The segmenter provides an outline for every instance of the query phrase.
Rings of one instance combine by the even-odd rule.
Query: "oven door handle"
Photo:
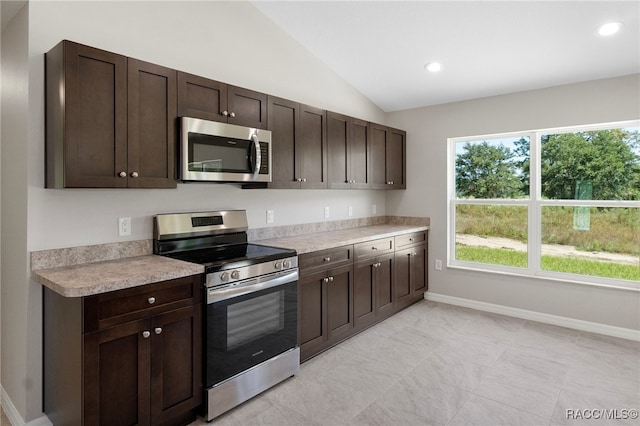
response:
[[[298,280],[298,269],[281,272],[251,279],[223,288],[211,288],[207,290],[207,304],[218,302],[262,290],[278,286]]]
[[[254,163],[255,161],[253,175],[254,180],[258,178],[261,166],[261,153],[260,146],[257,134],[253,133],[251,137],[253,141],[254,159]]]

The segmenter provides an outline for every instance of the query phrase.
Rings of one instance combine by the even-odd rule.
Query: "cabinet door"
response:
[[[326,337],[326,331],[325,317],[323,312],[326,298],[324,282],[326,275],[326,270],[306,275],[302,270],[298,282],[298,343],[301,349],[301,360],[305,360],[319,351],[323,344]]]
[[[423,294],[428,288],[428,270],[427,266],[428,258],[428,251],[427,244],[422,244],[413,248],[411,254],[411,272],[412,290],[414,298],[421,298]]]
[[[177,144],[176,124],[177,120],[177,78],[175,70],[129,58],[128,63],[128,186],[144,188],[175,188],[177,184],[175,173],[175,152]]]
[[[413,293],[411,279],[412,274],[411,269],[413,262],[411,262],[411,258],[414,251],[413,247],[395,252],[395,274],[394,285],[395,309],[398,310],[410,305],[413,301]]]
[[[376,318],[379,320],[391,314],[393,310],[393,304],[394,300],[393,295],[394,269],[394,254],[390,254],[378,258],[374,266],[375,290],[375,296]]]
[[[301,172],[302,181],[301,188],[318,189],[327,188],[327,167],[326,156],[327,148],[326,125],[326,114],[324,110],[305,105],[300,105],[300,131],[296,140],[296,161],[298,165],[297,169]]]
[[[369,141],[369,127],[368,122],[351,118],[350,125],[349,154],[350,158],[349,165],[349,177],[352,182],[351,185],[352,188],[363,189],[368,188],[369,162],[369,151],[368,147]]]
[[[353,296],[353,268],[350,264],[349,266],[327,271],[329,272],[325,282],[327,295],[326,300],[327,331],[329,343],[339,341],[351,332],[354,322],[352,294]]]
[[[178,116],[183,117],[183,116],[223,122],[227,122],[227,116],[223,115],[223,111],[227,111],[227,85],[221,82],[182,72],[177,72],[177,82],[178,86],[177,90]]]
[[[47,160],[46,169],[46,187],[126,187],[128,179],[119,177],[119,173],[127,170],[127,59],[123,56],[67,41],[63,41],[46,55],[46,112],[47,116],[46,141]]]
[[[150,321],[146,319],[129,323],[84,335],[83,392],[84,396],[83,413],[85,426],[100,425],[150,425],[150,337],[144,337],[143,333],[150,330]]]
[[[296,165],[296,145],[299,123],[299,113],[300,105],[295,102],[271,96],[268,96],[267,120],[268,124],[267,128],[272,132],[272,181],[268,186],[272,188],[300,188],[300,183],[297,179],[302,176]]]
[[[386,179],[389,184],[390,189],[406,189],[406,132],[401,130],[393,129],[389,129],[388,134],[386,150]]]
[[[359,329],[367,326],[375,322],[375,304],[374,300],[375,290],[375,269],[374,265],[378,261],[374,258],[356,263],[354,281],[354,326]]]
[[[229,115],[227,123],[261,129],[267,129],[267,95],[262,93],[239,87],[229,85],[227,88],[228,99],[227,97]]]
[[[200,405],[202,398],[202,305],[198,304],[157,315],[151,319],[151,423],[155,425],[164,424],[177,424],[184,416],[188,419],[194,416],[189,412]]]
[[[386,147],[388,134],[387,127],[371,123],[370,128],[370,133],[369,156],[370,161],[369,176],[369,182],[372,189],[387,189],[386,170]]]
[[[348,150],[349,132],[349,117],[332,112],[327,112],[327,135],[328,139],[327,146],[327,159],[329,188],[342,189],[350,187],[349,166],[349,154]]]

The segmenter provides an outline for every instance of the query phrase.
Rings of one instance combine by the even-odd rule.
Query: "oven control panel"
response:
[[[298,267],[298,261],[297,256],[293,256],[287,258],[266,262],[256,264],[238,268],[231,268],[223,271],[207,274],[206,281],[207,287],[217,286],[236,282],[254,278],[271,273],[293,269]]]

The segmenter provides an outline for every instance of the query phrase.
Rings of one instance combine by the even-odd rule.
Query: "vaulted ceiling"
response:
[[[392,111],[631,74],[640,73],[640,1],[507,1],[253,1],[254,6],[347,81],[385,111]],[[623,22],[622,30],[609,37],[599,36],[598,26],[610,21]],[[424,65],[434,61],[442,63],[442,70],[436,73],[426,72]]]

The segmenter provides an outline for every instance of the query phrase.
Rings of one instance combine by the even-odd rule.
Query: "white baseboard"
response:
[[[4,389],[4,387],[0,386],[0,404],[5,412],[12,426],[53,426],[53,425],[46,415],[43,414],[43,416],[26,423],[18,412],[15,406]]]
[[[424,294],[427,300],[470,308],[529,320],[595,333],[637,341],[640,341],[640,331],[636,330],[597,323],[527,310],[472,300],[429,292]]]

